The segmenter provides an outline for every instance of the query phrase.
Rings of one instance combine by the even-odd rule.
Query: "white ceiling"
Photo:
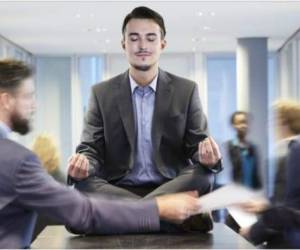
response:
[[[121,52],[120,42],[121,38],[121,27],[124,17],[135,7],[143,5],[150,7],[162,14],[166,22],[168,46],[167,51],[172,52],[190,52],[194,50],[208,52],[221,52],[234,51],[236,47],[236,39],[240,37],[269,37],[269,50],[277,50],[300,26],[300,1],[281,1],[265,2],[230,1],[208,2],[166,1],[162,2],[158,1],[86,2],[51,2],[31,1],[13,2],[0,2],[0,34],[31,52],[35,54],[90,54],[106,52],[110,53]],[[200,11],[203,16],[198,16]]]

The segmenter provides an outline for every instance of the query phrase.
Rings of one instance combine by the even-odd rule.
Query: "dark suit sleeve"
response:
[[[253,244],[257,245],[261,244],[266,241],[268,241],[280,234],[280,230],[278,230],[269,226],[268,223],[265,222],[263,218],[260,218],[255,224],[251,226],[249,234],[249,239]]]
[[[89,172],[90,176],[97,175],[99,176],[102,171],[102,167],[104,162],[104,126],[101,112],[99,103],[97,99],[95,88],[92,88],[92,91],[89,103],[89,107],[85,119],[83,132],[81,138],[81,142],[75,151],[78,153],[82,153],[88,157],[89,163]]]
[[[293,207],[299,209],[300,209],[300,170],[299,166],[300,158],[300,145],[299,141],[291,141],[289,147],[289,153],[288,155],[286,168],[287,170],[286,182],[285,203],[288,207]]]
[[[185,137],[185,152],[188,158],[190,158],[194,163],[198,163],[199,161],[198,145],[200,141],[204,140],[208,135],[208,129],[207,120],[205,115],[203,111],[199,95],[197,84],[195,84],[191,97],[188,112],[186,128]],[[216,173],[222,170],[221,160],[213,167],[208,169],[212,170],[211,171]]]
[[[300,210],[294,208],[282,206],[277,206],[279,207],[275,207],[271,208],[264,213],[262,217],[263,222],[270,228],[277,230],[291,229],[300,228]]]
[[[159,229],[159,222],[158,209],[154,200],[140,201],[117,201],[100,199],[100,196],[92,198],[83,195],[70,187],[65,186],[57,182],[42,169],[40,163],[34,155],[30,155],[21,162],[20,166],[15,173],[15,191],[17,195],[17,202],[23,207],[48,216],[58,221],[79,232],[83,232],[89,234],[93,233],[110,234],[116,234],[132,232],[142,232],[155,231]]]
[[[281,206],[276,206],[278,207],[273,207],[265,211],[262,215],[258,222],[251,227],[250,232],[249,239],[256,245],[260,244],[266,241],[272,240],[277,237],[282,235],[283,232],[287,230],[292,230],[296,229],[299,230],[300,226],[300,211],[293,208]]]

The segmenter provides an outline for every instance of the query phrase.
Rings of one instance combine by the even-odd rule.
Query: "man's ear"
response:
[[[164,38],[161,42],[161,48],[162,50],[165,49],[166,45],[167,47],[167,42]]]
[[[125,49],[125,42],[124,37],[121,41],[121,45],[123,49],[124,51]]]
[[[14,99],[9,93],[5,92],[0,92],[0,103],[2,107],[6,110],[11,110],[12,107],[14,102]]]

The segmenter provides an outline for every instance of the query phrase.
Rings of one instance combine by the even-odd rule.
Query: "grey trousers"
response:
[[[197,190],[200,196],[207,193],[211,191],[214,176],[210,170],[198,164],[197,164],[186,167],[182,170],[177,177],[171,180],[166,180],[166,182],[160,185],[146,186],[123,186],[110,183],[105,180],[98,177],[91,177],[85,180],[79,182],[75,184],[75,188],[84,193],[88,194],[99,195],[105,198],[112,199],[143,199],[152,198],[161,195],[175,193],[180,192]]]

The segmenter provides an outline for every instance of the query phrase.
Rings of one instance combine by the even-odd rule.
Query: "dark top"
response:
[[[249,142],[247,147],[241,147],[235,140],[231,140],[227,142],[227,146],[229,158],[232,164],[232,174],[234,182],[240,183],[245,185],[251,188],[258,189],[262,187],[261,183],[259,171],[259,161],[256,147],[253,143]]]

